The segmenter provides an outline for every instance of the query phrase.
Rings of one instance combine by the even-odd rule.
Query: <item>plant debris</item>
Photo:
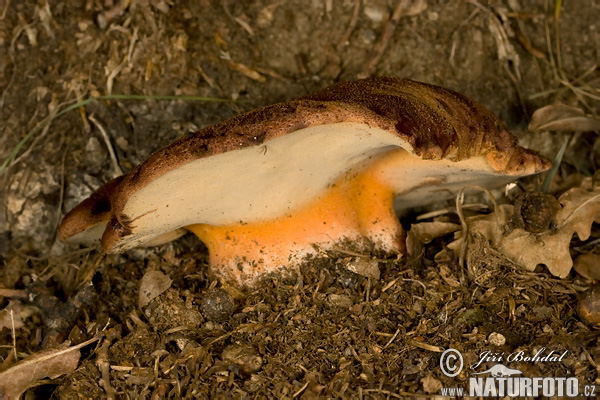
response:
[[[600,119],[594,116],[586,115],[584,111],[578,107],[574,107],[563,104],[553,104],[541,108],[535,111],[530,122],[529,127],[529,131],[568,131],[575,132],[600,131]]]
[[[502,205],[498,211],[484,216],[474,216],[467,219],[470,235],[479,234],[494,243],[494,247],[509,260],[530,271],[534,271],[539,264],[544,264],[552,274],[565,279],[574,264],[570,254],[570,243],[576,232],[580,241],[586,241],[590,236],[593,222],[600,222],[600,187],[594,187],[590,177],[579,188],[572,188],[558,198],[561,208],[557,212],[552,201],[548,201],[546,196],[528,196],[524,207],[521,203],[518,207],[520,215],[514,213],[518,206]],[[525,225],[512,229],[505,221],[514,217]],[[465,237],[460,237],[448,246],[455,250],[461,249]],[[524,219],[522,212],[535,207],[534,217],[528,216],[532,213],[528,211]]]
[[[19,399],[24,392],[29,388],[38,384],[40,380],[47,377],[51,379],[55,379],[63,375],[72,373],[77,367],[80,359],[80,349],[98,340],[95,338],[75,346],[69,347],[67,342],[57,349],[47,350],[33,354],[15,364],[6,370],[0,373],[0,398],[10,400],[15,399]]]

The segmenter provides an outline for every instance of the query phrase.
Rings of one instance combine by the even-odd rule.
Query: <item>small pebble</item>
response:
[[[506,338],[501,334],[496,332],[492,332],[489,336],[488,339],[489,343],[496,346],[503,346],[506,342]]]
[[[234,310],[234,302],[230,294],[226,290],[219,288],[210,289],[202,294],[200,305],[200,311],[207,320],[211,321],[222,322],[231,316]]]
[[[263,363],[263,359],[255,348],[249,345],[234,344],[225,348],[222,353],[223,360],[230,363],[228,369],[240,376],[248,376],[259,371],[261,368]]]
[[[594,286],[585,291],[580,297],[577,307],[577,312],[583,322],[593,327],[600,327],[600,286]]]
[[[351,307],[353,303],[352,299],[348,296],[345,295],[329,294],[327,298],[328,301],[330,305],[334,307],[338,307],[347,309]]]
[[[388,17],[389,12],[386,6],[380,5],[375,4],[373,5],[365,5],[363,11],[366,17],[370,20],[375,23],[381,23],[384,19]]]

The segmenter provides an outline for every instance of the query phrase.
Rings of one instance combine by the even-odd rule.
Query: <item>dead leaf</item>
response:
[[[440,270],[440,275],[446,284],[447,284],[451,287],[457,288],[461,286],[460,281],[454,276],[452,272],[448,266],[444,264],[440,264],[439,266]]]
[[[172,280],[161,272],[157,270],[150,270],[144,274],[140,283],[138,304],[140,308],[142,308],[149,304],[152,300],[160,295],[171,287]]]
[[[377,260],[369,260],[362,258],[357,258],[347,263],[347,269],[360,275],[377,280],[380,278],[380,272],[378,262]]]
[[[573,267],[576,272],[583,277],[587,279],[592,280],[600,281],[600,254],[581,254],[575,258]]]
[[[21,302],[15,301],[10,301],[8,305],[4,309],[0,311],[0,331],[4,328],[12,329],[13,322],[14,320],[14,329],[21,329],[24,325],[24,320],[40,310],[36,307],[22,304]],[[13,310],[13,315],[11,319],[10,311]]]
[[[529,126],[529,131],[570,131],[575,132],[600,131],[600,119],[593,116],[586,116],[583,110],[578,108],[559,103],[555,103],[541,108],[535,111]]]
[[[421,383],[423,386],[423,390],[427,393],[429,394],[438,393],[440,389],[441,389],[443,385],[442,385],[441,381],[433,377],[432,373],[429,373],[427,376],[422,379],[421,378]]]
[[[47,377],[53,379],[55,379],[62,375],[68,374],[74,371],[78,364],[80,357],[79,349],[99,339],[97,337],[75,346],[48,350],[33,354],[17,363],[0,374],[0,398],[9,400],[14,399],[19,399],[22,394],[29,388],[34,386],[37,382]]]
[[[477,233],[481,234],[488,240],[496,243],[496,249],[512,262],[530,271],[534,270],[538,264],[544,264],[553,275],[564,278],[568,275],[573,265],[573,261],[570,255],[570,244],[573,234],[577,233],[579,239],[584,241],[588,239],[591,233],[591,226],[593,222],[600,222],[600,188],[591,189],[591,178],[587,178],[581,187],[571,189],[558,198],[563,208],[556,213],[556,229],[549,230],[540,234],[533,234],[521,229],[515,229],[508,234],[498,238],[495,213],[484,216],[468,217],[467,222],[471,234]],[[501,205],[506,216],[510,219],[513,214],[513,205]],[[456,251],[461,248],[463,237],[448,246]]]

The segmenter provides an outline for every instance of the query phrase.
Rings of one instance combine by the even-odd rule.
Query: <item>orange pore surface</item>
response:
[[[368,244],[374,245],[375,249],[390,252],[402,252],[404,248],[402,228],[393,209],[393,193],[391,188],[381,180],[382,168],[385,164],[385,157],[358,171],[351,171],[343,175],[321,195],[311,202],[296,210],[271,220],[224,226],[215,226],[204,224],[186,226],[208,246],[211,269],[213,273],[239,282],[243,284],[265,274],[298,264],[304,256],[315,253],[313,244],[327,250],[344,239],[357,240],[357,246]]]

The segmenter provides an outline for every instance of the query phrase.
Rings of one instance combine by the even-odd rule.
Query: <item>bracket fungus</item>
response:
[[[328,249],[343,242],[352,243],[354,248],[396,253],[404,252],[404,232],[394,211],[438,201],[468,184],[495,186],[548,169],[551,164],[535,152],[522,148],[500,120],[484,107],[456,92],[432,85],[396,78],[373,78],[338,84],[302,98],[261,108],[185,136],[152,155],[128,174],[108,182],[66,215],[59,228],[59,237],[66,242],[81,242],[100,238],[106,253],[121,252],[137,246],[164,243],[191,231],[205,243],[209,251],[210,270],[215,275],[242,286],[251,286],[263,275],[297,266],[305,257],[316,252],[315,248]]]

